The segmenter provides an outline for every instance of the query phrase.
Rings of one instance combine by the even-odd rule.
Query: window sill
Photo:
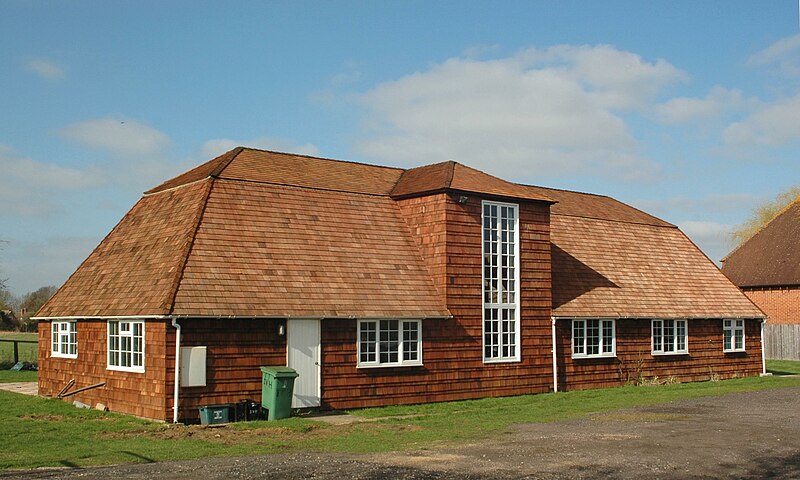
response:
[[[746,349],[732,349],[730,350],[723,350],[723,353],[746,353]]]
[[[607,358],[615,358],[617,357],[615,353],[607,353],[609,354],[587,355],[572,355],[571,359],[580,360],[602,359]]]
[[[492,359],[488,359],[484,358],[483,361],[484,364],[492,364],[513,363],[518,363],[522,360],[519,358],[512,358]]]
[[[56,358],[73,359],[77,359],[78,355],[76,354],[72,355],[68,354],[64,354],[53,352],[51,352],[51,358]]]
[[[142,367],[133,368],[125,367],[107,366],[107,370],[114,371],[126,372],[131,373],[145,373],[145,369]]]
[[[676,356],[688,356],[690,352],[686,351],[680,351],[676,352],[651,352],[651,355],[655,357]]]
[[[405,363],[379,364],[358,364],[356,369],[376,369],[393,368],[414,367],[418,367],[423,366],[423,362],[409,362]]]

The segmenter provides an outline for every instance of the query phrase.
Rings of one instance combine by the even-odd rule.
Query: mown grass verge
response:
[[[800,375],[800,361],[782,360],[766,360],[767,371],[776,375]]]
[[[361,410],[350,413],[371,421],[349,425],[333,426],[312,420],[297,418],[274,422],[244,422],[217,428],[164,425],[117,414],[78,409],[63,401],[26,396],[0,391],[0,435],[7,441],[0,453],[0,469],[60,466],[78,467],[94,465],[150,462],[216,456],[235,456],[304,451],[372,452],[433,448],[441,445],[480,440],[505,431],[514,423],[543,422],[577,418],[592,413],[692,398],[775,388],[800,387],[800,378],[765,377],[689,384],[630,387],[433,404]]]

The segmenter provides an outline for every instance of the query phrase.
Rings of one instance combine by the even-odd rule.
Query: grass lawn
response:
[[[777,375],[800,375],[800,361],[782,360],[766,360],[767,371]]]
[[[34,343],[20,343],[18,346],[19,360],[34,363],[38,363],[38,346]],[[9,368],[14,365],[13,350],[13,343],[2,341],[0,344],[0,368],[5,369]],[[0,340],[21,340],[37,342],[38,338],[38,333],[22,333],[0,332]]]
[[[20,371],[0,370],[0,383],[28,382],[36,382],[38,379],[38,371]]]
[[[543,422],[581,417],[585,414],[683,399],[773,388],[800,387],[800,378],[763,377],[688,384],[630,387],[433,404],[360,410],[351,413],[358,416],[378,418],[373,422],[334,426],[311,420],[296,418],[274,422],[242,422],[219,428],[165,425],[118,414],[78,409],[63,401],[33,397],[0,391],[0,437],[7,440],[0,453],[0,469],[31,468],[47,466],[82,466],[187,459],[211,456],[237,456],[305,451],[373,452],[431,448],[440,445],[481,440],[502,433],[512,424],[528,422]]]

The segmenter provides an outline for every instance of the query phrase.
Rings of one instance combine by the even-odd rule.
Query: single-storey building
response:
[[[752,301],[768,316],[769,321],[765,328],[764,344],[766,357],[771,359],[800,360],[800,198],[798,198],[748,240],[735,249],[723,260],[722,271]]]
[[[198,406],[261,398],[261,365],[287,365],[298,370],[293,407],[350,408],[443,401],[611,386],[656,376],[685,382],[761,374],[761,328],[764,316],[677,227],[609,197],[511,183],[453,161],[406,170],[239,147],[147,191],[39,312],[39,394],[53,396],[72,378],[76,388],[106,382],[73,397],[90,405],[100,401],[112,410],[160,420],[197,421]]]

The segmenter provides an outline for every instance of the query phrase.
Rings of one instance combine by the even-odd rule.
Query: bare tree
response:
[[[736,246],[740,245],[750,238],[785,209],[790,204],[800,197],[800,185],[795,185],[773,198],[755,207],[746,221],[734,228],[730,235],[732,243]]]

